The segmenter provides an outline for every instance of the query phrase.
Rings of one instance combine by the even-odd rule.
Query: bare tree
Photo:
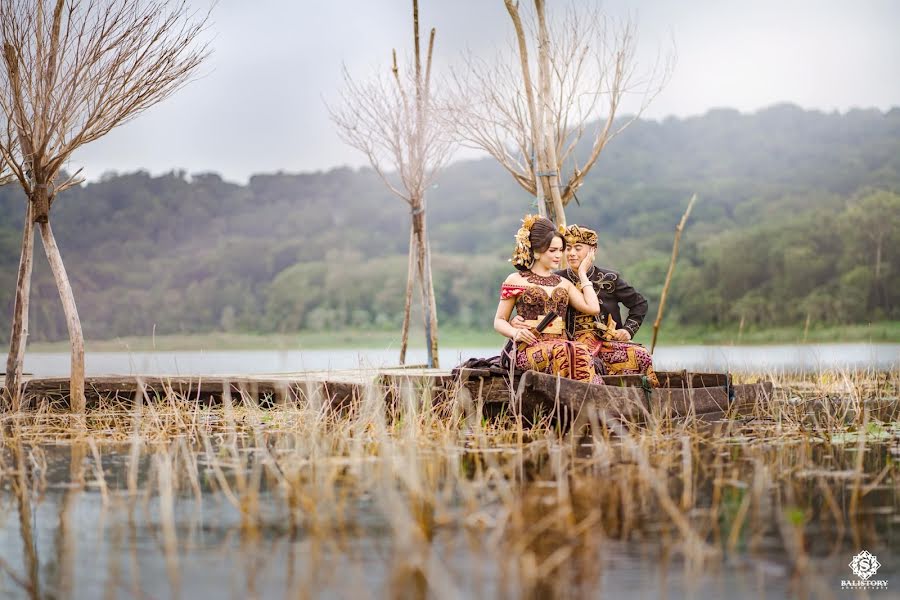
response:
[[[192,13],[185,2],[168,0],[3,0],[0,4],[0,43],[3,47],[0,80],[0,126],[0,159],[7,164],[24,191],[28,203],[17,287],[6,384],[13,407],[17,406],[26,338],[33,239],[33,224],[37,224],[63,306],[72,348],[70,389],[73,409],[80,412],[84,410],[84,346],[82,330],[70,284],[50,224],[50,212],[58,193],[81,183],[78,173],[61,181],[60,171],[76,149],[97,139],[161,101],[186,84],[208,54],[207,46],[199,41],[209,15]]]
[[[522,188],[537,198],[540,213],[565,226],[565,209],[608,143],[635,121],[663,88],[671,73],[673,57],[658,61],[648,73],[638,74],[635,56],[636,28],[631,19],[617,22],[597,10],[571,6],[561,17],[548,16],[545,0],[534,0],[534,11],[523,15],[516,0],[504,0],[515,31],[515,42],[510,52],[490,61],[469,54],[463,68],[451,77],[450,123],[458,137],[464,144],[486,151],[505,168]],[[634,115],[616,121],[625,98],[634,95],[640,100]],[[588,155],[579,162],[574,152],[583,138],[591,143]]]
[[[391,74],[384,74],[362,82],[352,78],[345,69],[344,73],[345,87],[342,92],[340,106],[328,108],[341,136],[346,143],[364,153],[372,167],[391,192],[407,203],[411,212],[410,256],[400,356],[401,364],[405,363],[414,280],[418,278],[422,294],[429,367],[439,367],[436,305],[433,288],[425,214],[425,194],[440,168],[445,165],[450,156],[452,144],[438,123],[431,91],[431,69],[435,30],[431,28],[424,71],[420,57],[420,49],[417,0],[413,0],[414,66],[411,72],[401,73],[394,50]]]

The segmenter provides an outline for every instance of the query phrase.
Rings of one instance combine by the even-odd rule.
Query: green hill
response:
[[[673,230],[692,192],[701,196],[685,234],[667,319],[688,326],[727,327],[743,319],[748,327],[796,326],[806,322],[831,325],[900,319],[900,109],[826,114],[781,104],[751,115],[721,108],[699,117],[637,122],[609,146],[567,212],[568,220],[596,227],[601,235],[601,262],[616,267],[650,298],[654,315],[669,255]],[[53,208],[53,226],[71,278],[87,338],[222,331],[286,332],[354,327],[399,328],[403,304],[409,219],[405,205],[389,194],[371,171],[337,168],[324,173],[256,175],[244,186],[223,181],[218,175],[177,172],[155,178],[142,172],[109,176],[60,195]],[[427,197],[440,323],[461,327],[489,328],[517,223],[533,202],[492,160],[454,162]],[[10,184],[0,190],[0,342],[7,341],[24,209],[22,190]],[[54,285],[38,242],[30,336],[35,340],[65,339],[66,331]]]

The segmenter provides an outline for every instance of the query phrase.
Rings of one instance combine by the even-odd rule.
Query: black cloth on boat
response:
[[[501,365],[501,357],[499,355],[489,358],[470,358],[450,371],[452,376],[458,379],[462,369],[485,369],[496,375],[509,375],[509,370],[505,368]],[[521,373],[517,370],[516,375]]]

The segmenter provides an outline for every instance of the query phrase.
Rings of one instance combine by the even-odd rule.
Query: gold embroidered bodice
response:
[[[565,320],[567,314],[569,299],[567,291],[561,287],[556,287],[549,293],[541,286],[525,286],[525,290],[517,296],[515,305],[517,313],[527,320],[533,320],[538,319],[552,311],[556,312],[559,317]]]

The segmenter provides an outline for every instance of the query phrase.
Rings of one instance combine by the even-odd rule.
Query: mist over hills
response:
[[[601,236],[601,262],[616,267],[649,297],[653,314],[668,261],[673,230],[693,191],[700,197],[685,233],[670,305],[672,322],[723,324],[741,320],[761,326],[802,322],[856,323],[900,317],[900,195],[900,111],[856,110],[843,114],[806,111],[791,105],[777,105],[750,115],[723,108],[698,117],[637,122],[609,144],[567,212],[568,220],[597,228]],[[405,283],[409,220],[407,207],[388,192],[370,169],[337,168],[320,173],[256,175],[245,185],[229,183],[217,175],[176,172],[156,177],[143,172],[112,175],[61,194],[53,205],[52,224],[69,272],[87,339],[183,332],[325,329],[345,326],[399,328]],[[534,202],[492,160],[455,162],[446,169],[427,199],[440,323],[489,328],[517,224]],[[25,201],[18,185],[0,187],[0,341],[7,341]],[[32,340],[65,339],[66,331],[54,284],[37,240],[31,323]]]

